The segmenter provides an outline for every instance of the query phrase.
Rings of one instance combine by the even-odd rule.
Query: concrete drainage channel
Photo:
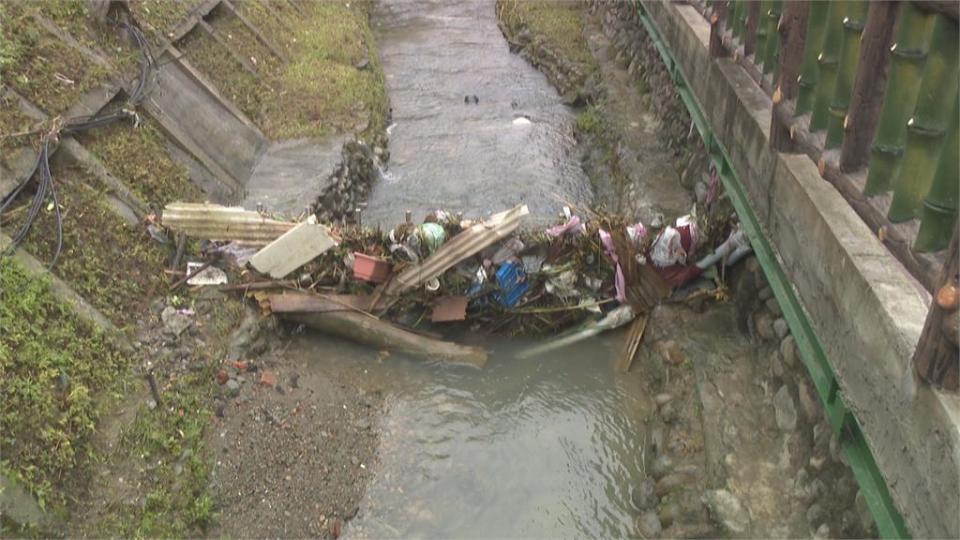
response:
[[[684,214],[711,182],[703,152],[676,128],[678,99],[669,91],[634,100],[630,83],[665,89],[667,76],[647,40],[602,6],[589,13],[546,5],[576,19],[605,58],[593,67],[568,60],[531,12],[523,40],[504,22],[505,35],[521,51],[527,38],[552,53],[536,58],[571,103],[590,106],[572,111],[531,67],[511,55],[495,23],[508,20],[511,6],[475,5],[469,17],[442,6],[420,6],[422,14],[385,1],[375,13],[389,87],[429,75],[407,73],[402,57],[422,39],[438,47],[454,32],[460,45],[496,48],[504,63],[484,68],[513,70],[522,90],[472,74],[464,63],[441,58],[431,67],[481,84],[447,99],[396,103],[395,159],[386,151],[386,116],[369,104],[365,143],[343,135],[276,143],[270,111],[242,91],[265,81],[294,83],[268,70],[299,61],[292,30],[312,7],[297,3],[233,3],[204,1],[181,11],[132,5],[139,24],[155,28],[160,64],[155,98],[145,105],[134,147],[154,170],[175,171],[174,190],[113,156],[126,134],[63,140],[54,160],[53,174],[66,194],[64,228],[114,235],[122,250],[82,256],[83,235],[65,236],[68,248],[48,290],[117,337],[117,370],[136,374],[112,385],[65,364],[46,378],[51,404],[79,395],[68,390],[115,392],[125,397],[103,409],[50,408],[40,420],[81,412],[99,420],[99,429],[64,433],[103,459],[98,467],[77,454],[51,464],[32,455],[42,444],[4,441],[18,452],[2,472],[58,512],[36,512],[23,490],[6,490],[22,504],[4,505],[5,527],[25,524],[43,531],[80,530],[93,535],[340,535],[346,522],[359,535],[459,535],[467,528],[499,535],[687,536],[864,536],[877,532],[813,387],[801,367],[796,343],[757,261],[748,260],[725,276],[734,300],[717,306],[691,299],[691,307],[663,306],[651,315],[644,344],[627,374],[596,361],[597,351],[617,358],[624,338],[617,332],[530,362],[517,354],[532,343],[466,333],[462,339],[489,347],[492,357],[482,372],[424,363],[263,322],[257,313],[221,291],[181,288],[183,258],[167,278],[107,286],[138,270],[162,278],[170,249],[157,246],[164,233],[149,214],[174,200],[206,198],[256,208],[259,202],[295,218],[308,206],[323,220],[344,218],[389,182],[422,180],[431,199],[425,208],[476,211],[471,193],[437,189],[450,172],[437,165],[477,132],[480,152],[462,162],[463,170],[489,171],[524,160],[484,138],[490,129],[509,129],[521,146],[539,156],[530,178],[561,178],[572,197],[590,192],[645,195],[651,178],[630,163],[672,168],[678,155],[686,187],[658,200],[635,200],[642,221]],[[90,83],[69,72],[54,97],[75,107],[63,117],[86,115],[122,102],[123,76]],[[63,112],[56,100],[19,80],[3,88],[5,99],[27,119],[3,124],[11,134]],[[49,45],[91,58],[108,50],[58,9],[29,14],[60,28]],[[28,274],[42,275],[53,231],[43,217],[16,257]],[[338,69],[363,76],[381,68],[372,42],[365,42],[366,63],[345,52]],[[30,146],[4,141],[4,179],[30,164]],[[397,185],[372,196],[368,215],[400,221],[403,208],[390,203]],[[442,120],[441,107],[465,107],[462,94],[479,95],[461,125]],[[586,144],[584,113],[591,107],[610,134]],[[214,71],[196,54],[213,46],[233,67]],[[53,348],[59,338],[48,334],[22,342],[5,336],[14,352],[32,343]],[[610,110],[644,117],[645,127],[611,121]],[[577,158],[594,155],[590,190]],[[338,134],[359,127],[327,110]],[[668,146],[651,144],[659,128],[678,135]],[[82,472],[91,480],[60,485],[50,480]],[[551,204],[544,193],[532,192],[546,222]],[[433,147],[424,144],[405,122],[433,134]],[[38,324],[57,326],[76,315],[66,311]],[[21,279],[4,258],[4,285]],[[11,366],[24,385],[39,375]],[[76,201],[101,204],[81,218]],[[82,503],[58,499],[52,488],[62,488]],[[5,415],[11,433],[30,426]],[[5,310],[5,324],[24,314]],[[188,242],[184,258],[200,256]],[[4,306],[28,307],[5,296]],[[617,178],[605,192],[602,177]]]

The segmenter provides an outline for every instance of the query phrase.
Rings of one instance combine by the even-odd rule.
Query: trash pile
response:
[[[207,204],[171,203],[162,214],[164,227],[208,241],[207,253],[232,258],[241,269],[240,282],[225,286],[254,296],[265,311],[380,347],[397,347],[401,341],[411,351],[429,356],[436,341],[434,333],[424,330],[424,323],[447,324],[460,321],[476,331],[514,335],[555,335],[577,324],[584,337],[625,324],[666,300],[677,289],[709,273],[718,263],[732,264],[751,250],[743,233],[734,224],[725,241],[703,259],[695,260],[706,242],[703,227],[725,234],[715,223],[699,223],[694,215],[681,216],[671,224],[630,222],[621,217],[565,207],[556,225],[540,231],[519,228],[528,211],[524,204],[479,221],[440,210],[432,211],[417,224],[408,211],[404,221],[388,231],[352,224],[322,225],[313,216],[298,223],[276,220],[262,213]],[[446,356],[486,357],[473,348],[463,348]],[[564,343],[572,337],[566,334],[556,341]]]

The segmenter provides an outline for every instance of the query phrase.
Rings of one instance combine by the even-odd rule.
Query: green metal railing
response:
[[[744,187],[732,164],[727,150],[715,135],[700,105],[687,84],[688,78],[663,40],[657,28],[639,1],[635,1],[640,19],[671,75],[678,92],[707,148],[753,247],[757,258],[780,305],[814,385],[823,403],[831,426],[840,441],[869,508],[873,515],[880,535],[886,538],[905,538],[910,537],[902,517],[894,505],[887,487],[865,439],[857,418],[845,403],[839,383],[831,364],[773,249],[764,235],[759,221],[752,209]],[[942,203],[942,199],[935,199],[934,205]],[[808,92],[814,88],[808,85]]]

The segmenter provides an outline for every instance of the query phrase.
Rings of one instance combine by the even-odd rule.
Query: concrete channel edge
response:
[[[636,3],[640,18],[660,53],[730,195],[799,347],[801,355],[883,537],[957,537],[960,533],[960,518],[955,510],[960,504],[960,400],[917,384],[910,363],[929,301],[832,186],[820,178],[815,166],[806,156],[778,154],[769,147],[770,101],[732,59],[711,59],[708,50],[709,26],[692,7],[650,0]]]

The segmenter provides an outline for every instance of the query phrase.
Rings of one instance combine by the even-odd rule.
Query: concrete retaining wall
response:
[[[910,363],[926,315],[929,299],[831,185],[821,178],[814,163],[805,156],[780,154],[769,148],[771,101],[737,64],[729,59],[711,59],[708,53],[709,25],[691,6],[644,0],[645,7],[683,70],[694,94],[745,187],[752,206],[808,314],[841,383],[846,403],[856,414],[894,500],[914,537],[959,537],[960,530],[960,398],[938,393],[916,382]]]

